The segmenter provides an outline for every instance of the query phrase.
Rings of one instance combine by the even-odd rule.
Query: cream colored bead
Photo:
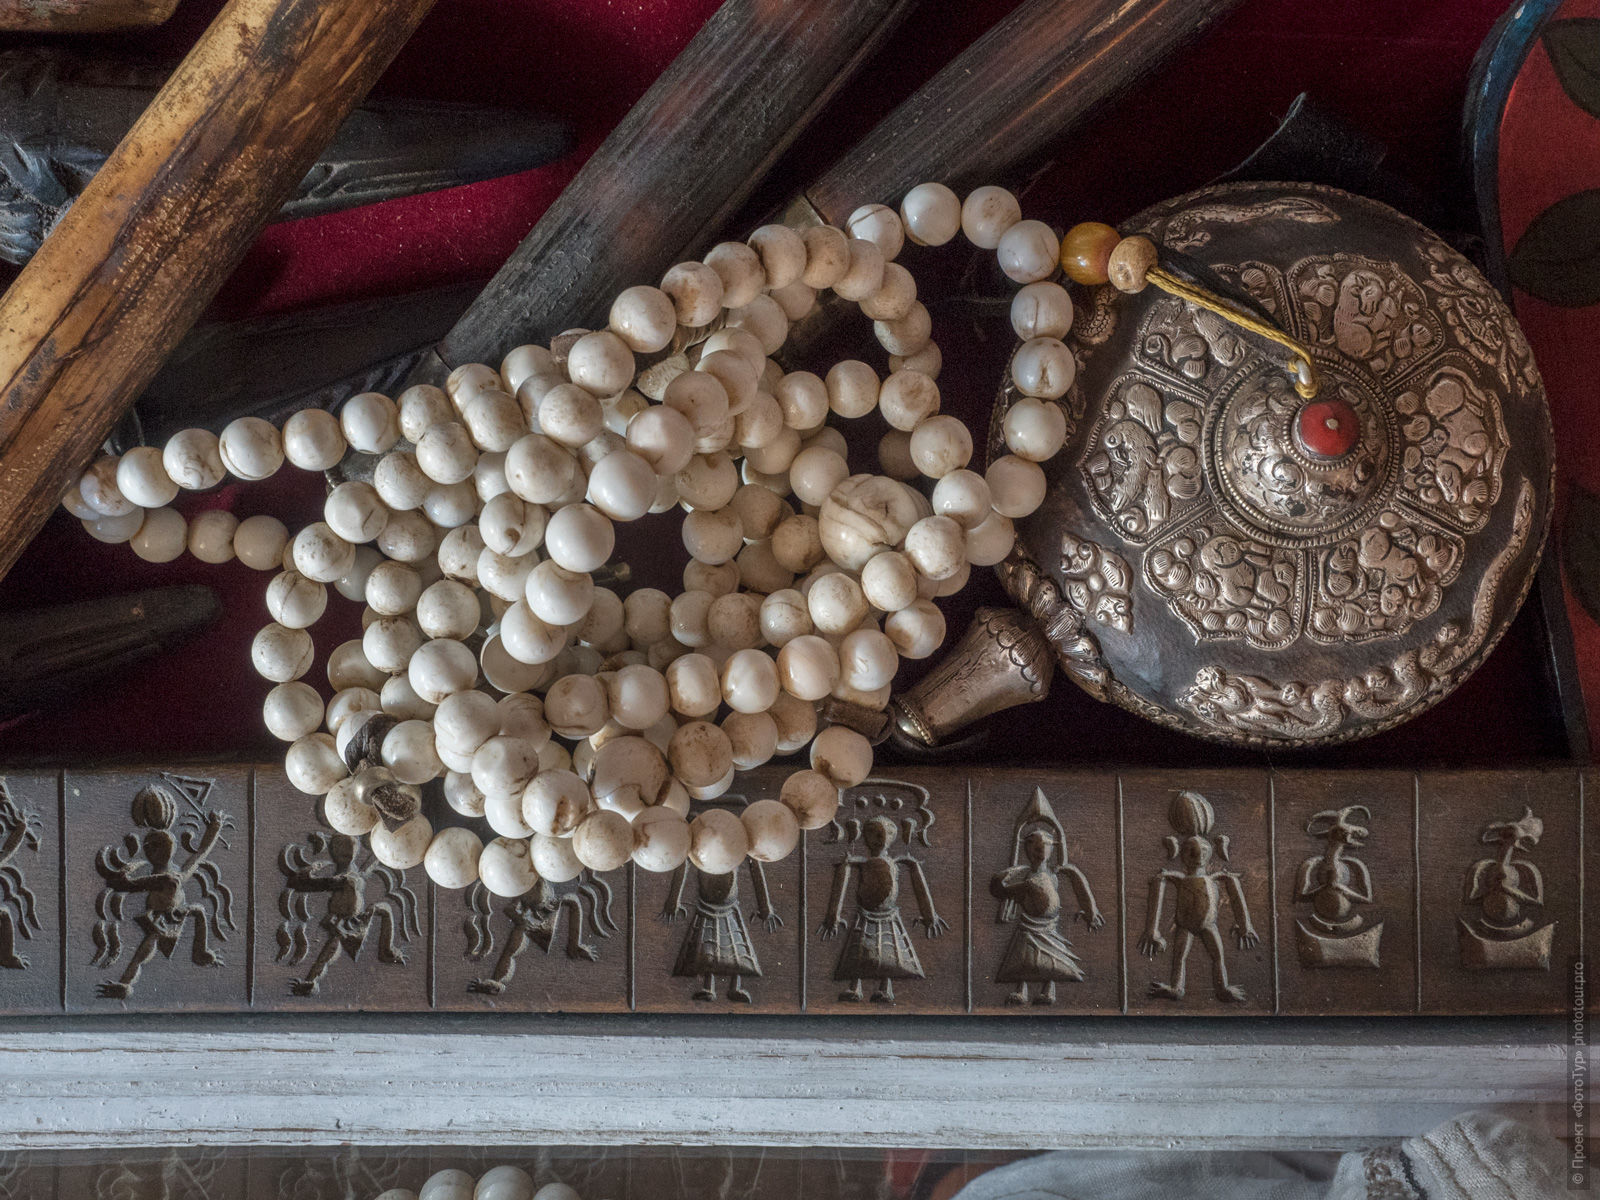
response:
[[[941,478],[933,490],[932,503],[935,514],[951,518],[965,530],[974,529],[988,519],[991,511],[991,491],[985,477],[973,471],[963,469],[950,472]]]
[[[235,419],[224,428],[219,438],[219,454],[226,470],[241,480],[252,481],[265,479],[276,473],[284,461],[283,442],[278,430],[269,422],[260,418],[247,416]]]
[[[790,467],[790,481],[793,492],[802,503],[820,506],[840,483],[850,476],[849,466],[844,457],[832,449],[817,446],[799,451]]]
[[[738,516],[744,539],[749,542],[769,539],[781,520],[793,514],[788,505],[768,489],[755,485],[744,484],[737,489],[730,503],[731,510]]]
[[[659,722],[668,712],[670,705],[670,689],[662,673],[646,665],[629,665],[612,672],[606,682],[609,711],[613,720],[627,729],[645,729]]]
[[[874,321],[890,322],[902,320],[910,315],[917,302],[917,288],[913,275],[898,263],[886,263],[880,287],[860,302],[860,309],[865,316]]]
[[[1015,531],[1010,519],[995,511],[983,524],[969,532],[967,538],[967,560],[972,566],[983,567],[996,565],[1008,555],[1015,543]]]
[[[676,870],[687,858],[691,842],[690,827],[682,816],[666,807],[647,808],[635,818],[631,830],[633,842],[632,860],[640,868],[656,874]]]
[[[800,280],[807,264],[806,244],[801,235],[787,226],[779,224],[768,224],[757,228],[746,241],[758,254],[765,278],[765,286],[770,289],[782,289]]]
[[[664,674],[669,692],[670,705],[673,711],[690,718],[707,716],[715,712],[722,701],[722,691],[717,667],[710,657],[698,653],[687,653],[673,660],[666,668]]]
[[[892,428],[910,433],[923,421],[940,410],[940,396],[938,386],[930,377],[916,371],[904,370],[890,375],[883,383],[879,396],[879,407],[885,419]]]
[[[818,448],[827,449],[847,459],[850,446],[839,429],[829,426],[824,426],[805,435],[801,447],[801,451]]]
[[[498,631],[484,639],[480,654],[480,667],[487,682],[499,691],[513,694],[542,686],[557,677],[554,663],[526,664],[512,657],[505,647]]]
[[[919,474],[910,454],[910,432],[891,428],[880,440],[877,451],[878,460],[883,473],[893,480],[905,481],[914,478]]]
[[[776,528],[771,539],[771,546],[775,560],[786,569],[797,573],[809,570],[822,560],[824,553],[821,525],[817,518],[804,515],[796,515],[784,519]]]
[[[563,368],[553,373],[537,373],[525,379],[516,392],[516,398],[523,420],[523,429],[537,431],[539,427],[538,414],[544,398],[553,388],[570,383]]]
[[[578,472],[577,458],[568,450],[543,434],[530,434],[518,440],[506,453],[505,474],[512,492],[529,503],[549,504],[557,500],[571,487]]]
[[[742,713],[757,713],[767,711],[776,699],[779,688],[778,671],[773,659],[761,651],[753,649],[742,649],[731,654],[721,670],[721,695],[732,710]]]
[[[595,871],[609,871],[620,867],[628,861],[633,849],[633,835],[628,819],[617,812],[599,810],[589,814],[572,834],[572,852],[584,866]]]
[[[734,766],[739,770],[751,769],[762,765],[771,759],[776,751],[778,733],[776,723],[767,710],[757,712],[733,712],[723,719],[720,726],[729,739]]]
[[[727,400],[728,414],[735,415],[748,406],[761,386],[761,366],[765,361],[761,347],[752,337],[737,330],[725,330],[706,342],[696,370],[678,377],[700,383],[698,377],[709,376],[719,383]],[[698,439],[703,440],[721,430],[726,423],[713,401],[704,417],[686,412],[695,424]],[[664,402],[682,408],[673,398],[677,394],[670,384],[663,396]],[[731,348],[716,348],[719,341],[731,344]]]
[[[608,455],[595,465],[588,478],[586,496],[589,502],[614,521],[631,521],[643,516],[653,503],[657,489],[656,474],[645,460],[627,450],[618,450]]]
[[[819,633],[831,635],[841,635],[857,627],[868,614],[869,607],[858,581],[851,575],[842,571],[829,574],[816,581],[807,594],[808,608],[812,621]]]
[[[478,515],[479,504],[476,492],[471,482],[463,481],[455,484],[440,484],[431,489],[423,501],[422,512],[433,525],[445,530],[455,530],[464,526]]]
[[[711,645],[730,651],[751,649],[760,645],[763,640],[760,621],[761,598],[748,593],[730,592],[714,598],[707,612],[707,630]]]
[[[1047,483],[1043,468],[1038,463],[1013,455],[1004,455],[990,464],[985,477],[992,500],[993,510],[1006,518],[1019,519],[1030,515],[1039,508],[1045,496]]]
[[[849,240],[844,232],[831,226],[812,226],[803,230],[801,235],[806,251],[806,264],[800,279],[808,286],[818,290],[833,287],[846,273],[850,264]]]
[[[479,517],[478,530],[485,546],[499,554],[511,557],[525,555],[536,549],[545,534],[547,526],[547,511],[542,505],[530,504],[509,492],[495,496],[485,504]]]
[[[545,719],[557,735],[567,738],[587,737],[603,728],[610,716],[606,690],[599,680],[591,676],[574,674],[558,679],[547,692],[545,700]]]
[[[997,261],[1007,277],[1018,283],[1028,284],[1048,279],[1057,269],[1060,250],[1059,240],[1051,228],[1043,222],[1035,220],[1021,220],[1007,229],[996,248]]]
[[[841,682],[856,690],[871,691],[891,684],[899,666],[899,657],[894,643],[883,633],[874,628],[861,628],[846,634],[839,644],[838,654],[841,666]]]
[[[816,770],[803,770],[792,773],[783,783],[779,800],[794,813],[801,830],[822,829],[835,819],[839,804],[839,790],[827,776]]]
[[[300,738],[289,747],[285,756],[285,774],[292,786],[306,794],[323,795],[341,779],[349,774],[336,750],[333,737],[325,733],[311,733]]]
[[[907,237],[917,245],[939,246],[945,244],[962,230],[962,205],[958,196],[943,183],[930,182],[918,185],[910,190],[902,200],[900,215]]]
[[[390,518],[390,511],[372,485],[358,481],[348,481],[340,484],[331,491],[324,502],[323,513],[326,524],[337,536],[352,544],[372,542],[383,530]]]
[[[859,785],[870,775],[873,762],[873,749],[867,737],[845,726],[835,725],[821,731],[811,745],[810,762],[813,769],[827,777],[836,788],[843,789]]]
[[[525,894],[537,885],[538,877],[533,867],[528,841],[524,838],[497,837],[483,847],[477,866],[480,881],[491,894],[503,898],[515,898]]]
[[[360,452],[371,454],[381,454],[393,447],[400,437],[397,408],[393,401],[379,393],[367,392],[351,397],[340,409],[339,417],[342,433],[351,447]]]
[[[138,530],[129,541],[129,546],[140,559],[154,563],[170,562],[181,556],[187,545],[187,524],[182,516],[170,508],[159,507],[144,510]]]
[[[885,612],[893,612],[905,607],[917,598],[917,572],[910,559],[900,551],[884,551],[873,556],[861,570],[861,585],[866,599],[874,607]]]
[[[905,355],[893,354],[889,355],[889,366],[891,372],[907,369],[917,370],[937,380],[942,368],[942,354],[937,344],[930,340],[924,347],[912,354]]]
[[[471,689],[477,683],[478,665],[473,651],[462,642],[451,639],[434,639],[420,646],[408,664],[408,677],[412,687],[426,702],[438,704],[453,695]]]
[[[531,740],[507,735],[497,735],[486,740],[472,755],[471,776],[473,783],[486,797],[498,794],[517,794],[523,791],[539,771],[538,747]]]
[[[503,453],[529,431],[529,424],[521,406],[513,396],[494,387],[481,390],[461,404],[461,418],[474,444],[480,451]]]
[[[377,669],[392,675],[404,672],[412,656],[423,642],[420,632],[411,620],[403,616],[381,617],[368,625],[363,634],[362,648],[366,658]]]
[[[422,699],[411,686],[407,674],[403,670],[389,677],[382,687],[380,694],[383,711],[389,715],[404,721],[429,721],[437,710],[435,705]]]
[[[904,246],[905,231],[898,214],[892,209],[883,204],[871,203],[862,206],[853,211],[845,222],[845,231],[851,238],[867,240],[877,247],[886,262],[896,258]]]
[[[611,521],[595,507],[587,504],[575,504],[564,507],[551,516],[544,534],[545,543],[552,562],[568,572],[587,573],[598,569],[610,559],[615,545],[615,532]]]
[[[538,618],[553,626],[570,626],[582,620],[592,603],[594,588],[592,577],[584,573],[567,571],[551,559],[538,564],[528,577],[525,592],[529,607]]]
[[[698,870],[710,875],[725,875],[734,872],[744,860],[749,850],[749,834],[739,817],[724,809],[711,809],[698,815],[690,824],[690,838],[689,859]]]
[[[784,344],[788,336],[789,318],[777,301],[764,294],[758,296],[743,307],[731,311],[728,316],[728,325],[722,333],[744,332],[753,337],[763,356],[776,353]]]
[[[787,495],[788,487],[787,474],[794,458],[801,448],[801,437],[798,432],[783,426],[771,441],[761,446],[745,445],[746,470],[755,470],[765,476],[780,475],[781,479],[775,483],[774,490]]]
[[[782,310],[790,322],[798,321],[810,315],[817,308],[816,290],[799,279],[785,287],[770,290],[769,294]]]
[[[480,817],[485,814],[486,798],[471,781],[469,760],[468,772],[453,769],[447,771],[443,785],[443,792],[447,802],[454,811],[470,817]]]
[[[839,676],[839,661],[834,647],[823,638],[814,634],[796,636],[784,644],[778,653],[777,666],[781,684],[786,692],[802,700],[814,701],[823,699],[830,693]]]
[[[253,570],[269,570],[277,568],[281,562],[288,544],[287,528],[276,518],[260,514],[241,521],[234,532],[233,549],[238,559]]]
[[[441,539],[433,561],[437,571],[433,572],[427,562],[419,562],[416,567],[420,575],[426,570],[431,576],[438,574],[449,580],[463,582],[471,586],[480,585],[479,565],[487,548],[478,527],[474,525],[465,525],[447,531]],[[531,555],[527,561],[533,562]]]
[[[817,711],[815,702],[802,700],[784,690],[767,714],[773,718],[778,731],[777,754],[784,755],[792,753],[806,745],[815,734],[817,723]]]
[[[419,563],[433,555],[438,547],[438,532],[425,514],[415,511],[392,513],[374,542],[382,553],[395,560],[410,563]]]
[[[357,638],[340,644],[329,655],[326,672],[329,683],[336,691],[357,687],[369,688],[375,691],[381,688],[388,675],[373,666],[365,656],[363,639]]]
[[[348,776],[334,784],[327,793],[323,803],[323,814],[328,824],[337,832],[354,837],[361,837],[369,833],[380,821],[380,815],[376,808],[364,802],[360,797],[358,788],[354,779]]]
[[[327,589],[323,584],[307,579],[297,572],[287,571],[280,573],[270,581],[266,590],[265,601],[269,612],[278,623],[294,629],[310,628],[322,615],[327,605]]]
[[[710,641],[708,623],[710,605],[714,598],[709,592],[692,589],[672,599],[671,605],[671,634],[680,644],[695,648],[706,647]]]
[[[732,310],[746,305],[760,293],[766,282],[760,257],[756,251],[743,243],[725,242],[714,246],[704,259],[705,264],[716,272],[722,284],[722,306]]]
[[[438,424],[456,421],[457,413],[448,396],[443,390],[432,385],[420,384],[405,389],[396,397],[397,419],[402,437],[414,444],[419,443],[427,430]],[[288,426],[285,430],[287,440]]]
[[[885,260],[883,253],[872,241],[852,237],[849,242],[849,269],[832,285],[835,293],[842,299],[853,302],[859,302],[878,290],[883,281]]]
[[[230,561],[234,557],[233,542],[239,523],[236,517],[224,510],[211,510],[197,514],[188,524],[187,549],[197,559],[205,563],[218,564]],[[134,527],[136,531],[142,523],[142,515]]]
[[[960,525],[950,517],[934,515],[920,520],[908,532],[905,542],[905,552],[922,576],[935,580],[943,580],[957,573],[965,562],[965,533]]]
[[[915,302],[904,315],[894,320],[874,320],[874,333],[880,345],[893,356],[906,356],[918,353],[931,343],[931,316],[922,302]]]
[[[738,814],[748,839],[748,856],[755,861],[768,863],[780,861],[790,855],[798,844],[801,831],[794,812],[779,801],[768,799],[755,801]]]
[[[323,701],[314,688],[303,682],[293,681],[278,684],[268,694],[263,704],[263,718],[268,731],[279,740],[292,742],[316,731],[322,721],[324,713]]]
[[[75,479],[62,494],[60,501],[61,507],[80,520],[86,522],[96,520],[101,515],[95,510],[90,508],[82,496],[79,486],[79,481]]]
[[[477,880],[479,860],[483,851],[481,839],[469,829],[458,827],[442,829],[432,837],[423,859],[423,867],[430,880],[447,890],[458,890],[469,886]]]
[[[761,596],[791,587],[794,581],[794,573],[779,563],[773,553],[770,541],[761,541],[748,544],[741,551],[736,560],[741,586],[755,594],[753,598],[759,603]]]
[[[748,450],[754,450],[773,445],[787,431],[784,423],[783,410],[776,398],[765,392],[757,392],[746,406],[734,417],[732,438],[734,443]]]
[[[823,379],[810,372],[800,371],[785,374],[778,382],[774,395],[780,406],[785,425],[802,433],[820,428],[829,414],[830,402],[828,386]]]
[[[945,415],[935,415],[922,420],[911,433],[910,452],[913,462],[924,476],[938,480],[966,466],[971,459],[973,450],[972,437],[965,424],[956,417]]]
[[[1015,196],[1003,187],[987,186],[973,190],[962,204],[962,230],[972,244],[981,249],[992,250],[998,247],[1004,234],[1021,219],[1021,207]]]
[[[430,426],[416,443],[415,457],[419,469],[434,482],[449,484],[457,483],[471,479],[478,460],[478,449],[465,426],[459,422],[450,420]]]
[[[739,485],[738,471],[730,457],[726,453],[717,452],[708,454],[695,454],[685,468],[674,477],[681,500],[691,508],[713,510],[726,508]]]
[[[444,389],[458,409],[469,398],[486,387],[499,388],[502,382],[498,371],[488,365],[479,363],[469,363],[458,366],[451,370],[445,382]]]
[[[435,483],[423,470],[411,451],[396,450],[384,455],[373,470],[372,486],[384,504],[394,512],[418,509]]]
[[[671,597],[658,589],[644,588],[630,593],[624,600],[624,630],[635,648],[646,648],[671,636]]]
[[[742,526],[737,514],[730,507],[716,510],[697,509],[686,515],[682,524],[681,535],[683,544],[694,560],[710,565],[729,563],[743,546]]]
[[[685,592],[706,592],[713,601],[718,598],[736,591],[739,585],[739,569],[731,562],[711,564],[692,559],[684,568],[682,577]],[[709,605],[706,616],[709,631]]]
[[[565,384],[552,389],[545,397],[539,411],[540,430],[548,437],[569,448],[578,448],[598,436],[604,428],[604,415],[602,405],[595,394],[576,384]]]
[[[170,503],[180,490],[164,468],[162,451],[156,447],[140,446],[131,449],[113,464],[115,489],[127,506],[135,505],[148,509],[159,508]],[[80,485],[79,495],[88,503],[90,498]]]
[[[1072,326],[1073,306],[1069,293],[1060,284],[1052,282],[1034,282],[1022,287],[1013,298],[1010,310],[1012,328],[1019,338],[1025,341],[1037,338],[1064,339]]]
[[[1017,388],[1025,395],[1050,400],[1065,395],[1073,383],[1076,373],[1076,361],[1070,349],[1059,339],[1052,337],[1039,337],[1025,342],[1016,352],[1010,364],[1011,377]]]
[[[504,556],[486,547],[479,554],[474,568],[477,584],[497,598],[513,603],[523,598],[527,580],[537,563],[537,555],[532,553],[516,557]],[[466,578],[452,571],[452,578]]]
[[[513,659],[526,664],[539,664],[551,661],[567,644],[567,635],[564,627],[547,623],[533,613],[525,600],[518,600],[505,612],[500,621],[500,634],[503,646]]]
[[[218,439],[214,434],[202,429],[188,429],[173,435],[166,444],[162,453],[163,466],[170,478],[186,491],[203,490],[215,486],[222,481],[226,473],[221,460]]]
[[[884,623],[884,632],[894,644],[900,655],[908,659],[921,659],[929,657],[942,645],[946,632],[946,622],[940,610],[927,599],[918,599],[911,604],[887,616]]]
[[[382,865],[398,870],[406,870],[422,864],[433,836],[432,826],[425,816],[418,815],[392,831],[380,821],[368,834],[370,847],[374,856]]]
[[[849,477],[835,488],[822,505],[818,520],[818,535],[821,547],[832,561],[846,570],[860,570],[873,555],[900,544],[912,524],[927,514],[926,501],[905,485],[884,477],[861,474]],[[782,563],[796,570],[810,569],[792,565],[780,550],[778,540],[784,525],[774,536],[774,549]]]
[[[541,748],[551,737],[551,728],[544,718],[543,703],[540,697],[524,693],[517,693],[501,697],[496,704],[500,717],[500,731],[502,735],[521,738]]]
[[[382,554],[373,547],[363,545],[356,548],[353,564],[350,569],[335,581],[334,586],[340,595],[347,599],[357,601],[363,600],[367,581],[374,569],[385,560]],[[240,538],[237,530],[234,541],[236,555],[239,551]]]
[[[670,475],[682,470],[693,456],[696,437],[693,417],[701,404],[708,406],[708,411],[701,414],[707,421],[714,417],[718,401],[724,414],[726,410],[726,393],[714,378],[694,372],[687,372],[677,378],[694,377],[677,392],[678,402],[690,411],[667,404],[649,407],[628,422],[626,437],[627,447],[659,474]]]
[[[696,799],[710,798],[702,793],[718,784],[732,769],[732,747],[727,735],[716,725],[704,720],[693,720],[680,725],[671,738],[667,754],[674,775]]]
[[[668,270],[662,280],[661,289],[674,303],[677,323],[692,328],[703,326],[715,319],[721,312],[724,290],[721,275],[712,267],[702,263],[687,262],[678,264]]]
[[[664,349],[672,341],[678,321],[673,299],[661,289],[644,285],[624,289],[612,304],[608,318],[609,327],[633,353],[650,354]]]
[[[498,837],[524,839],[533,836],[534,831],[523,819],[520,793],[499,793],[485,797],[483,817],[491,829]]]
[[[1043,462],[1054,456],[1063,446],[1066,435],[1066,420],[1064,411],[1059,405],[1036,399],[1028,398],[1017,401],[1007,411],[1003,419],[1003,431],[1006,444],[1012,453],[1030,461]]]
[[[297,533],[292,545],[294,566],[299,573],[319,583],[333,583],[354,564],[355,546],[322,522],[316,522]]]
[[[79,480],[79,495],[92,511],[100,516],[129,516],[139,504],[120,490],[117,481],[120,470],[120,460],[114,456],[102,456],[93,463]],[[169,497],[159,502],[166,504]]]
[[[325,410],[317,408],[309,408],[295,412],[284,424],[282,434],[282,447],[284,455],[291,464],[302,470],[316,472],[326,471],[336,465],[343,457],[347,448],[347,443],[337,418]]]
[[[782,647],[795,638],[812,633],[814,627],[806,600],[796,589],[788,588],[773,592],[762,601],[759,614],[761,633],[773,646]]]
[[[628,425],[634,417],[650,408],[652,402],[635,388],[630,387],[618,395],[603,399],[604,420],[607,431],[614,433],[620,437],[624,436]]]
[[[606,653],[628,649],[628,641],[624,633],[625,615],[624,601],[610,589],[596,588],[590,610],[578,631],[579,640]]]
[[[109,544],[124,544],[136,536],[144,521],[144,510],[134,506],[128,513],[118,516],[104,516],[82,522],[85,529],[95,540]]]
[[[489,738],[500,733],[500,714],[494,699],[483,692],[463,690],[442,699],[433,719],[436,743],[460,753],[472,754]]]
[[[570,769],[540,770],[522,793],[523,820],[540,836],[567,838],[596,807],[588,784]]]

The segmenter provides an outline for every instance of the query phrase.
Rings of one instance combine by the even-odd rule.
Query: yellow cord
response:
[[[1296,341],[1272,325],[1232,305],[1212,292],[1177,278],[1161,267],[1153,267],[1147,271],[1146,280],[1169,294],[1211,312],[1244,329],[1283,347],[1293,355],[1289,364],[1297,393],[1304,399],[1314,399],[1320,388],[1320,378],[1308,351]]]

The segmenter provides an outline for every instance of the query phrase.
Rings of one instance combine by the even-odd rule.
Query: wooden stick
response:
[[[6,573],[74,477],[220,287],[265,221],[287,198],[341,123],[430,8],[433,0],[231,0],[0,301],[0,576]]]
[[[147,27],[164,23],[176,9],[178,0],[0,0],[0,30],[11,32],[75,33],[100,32]]]

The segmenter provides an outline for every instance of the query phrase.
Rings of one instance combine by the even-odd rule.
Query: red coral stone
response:
[[[1360,420],[1352,405],[1340,399],[1330,399],[1308,402],[1299,412],[1297,420],[1297,436],[1303,447],[1311,454],[1326,458],[1338,458],[1349,452],[1360,438]]]

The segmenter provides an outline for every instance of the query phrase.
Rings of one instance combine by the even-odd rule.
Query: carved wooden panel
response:
[[[1173,1015],[1562,1013],[1570,961],[1582,948],[1583,889],[1600,876],[1600,851],[1586,825],[1584,777],[1574,768],[1464,772],[896,768],[848,792],[835,826],[812,833],[789,860],[723,878],[624,870],[541,887],[515,900],[435,889],[418,870],[388,871],[321,823],[316,804],[287,785],[277,767],[175,767],[65,773],[0,772],[0,1011],[15,1014],[190,1011],[564,1011],[795,1014]],[[734,808],[776,793],[785,771],[755,771],[717,804]]]

